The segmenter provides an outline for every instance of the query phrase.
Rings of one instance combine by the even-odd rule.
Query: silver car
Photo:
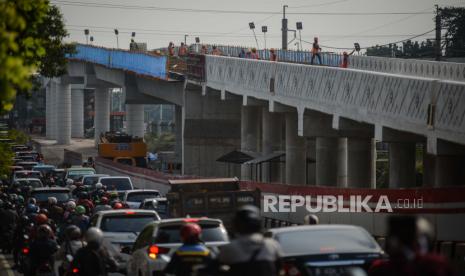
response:
[[[130,208],[132,208],[137,209],[144,200],[150,198],[158,198],[162,196],[158,190],[148,189],[139,189],[137,190],[130,190],[126,191],[123,197],[123,203],[124,203]]]

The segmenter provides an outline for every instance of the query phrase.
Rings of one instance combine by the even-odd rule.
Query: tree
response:
[[[441,8],[439,12],[439,16],[441,17],[441,23],[442,27],[446,32],[444,36],[445,44],[445,55],[448,57],[465,57],[465,7],[447,7],[445,8]]]
[[[65,54],[73,51],[73,46],[68,46],[63,44],[63,39],[67,34],[65,30],[62,17],[58,9],[50,4],[48,0],[0,0],[0,112],[8,111],[12,108],[17,91],[28,91],[32,86],[32,75],[35,73],[40,73],[47,77],[53,77],[58,76],[64,73],[66,63]]]

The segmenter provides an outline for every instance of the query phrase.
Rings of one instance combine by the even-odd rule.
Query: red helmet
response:
[[[123,207],[123,206],[120,202],[116,202],[115,204],[114,202],[113,209],[122,209]]]
[[[107,197],[103,196],[100,198],[100,203],[104,204],[108,204],[108,200],[109,201]]]
[[[196,241],[200,239],[201,229],[201,228],[198,224],[192,223],[187,223],[182,226],[180,230],[180,235],[183,242],[190,241]]]
[[[47,223],[48,219],[48,217],[44,214],[39,214],[35,217],[35,221],[37,225],[41,225]]]

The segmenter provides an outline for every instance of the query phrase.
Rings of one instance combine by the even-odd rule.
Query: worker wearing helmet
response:
[[[348,53],[345,50],[343,53],[342,62],[340,66],[342,68],[348,68],[349,62],[349,56],[351,55],[355,52],[355,48],[352,52]]]
[[[78,250],[71,266],[71,273],[74,275],[80,275],[84,276],[91,275],[108,275],[108,272],[116,271],[118,264],[114,258],[112,258],[103,244],[103,234],[101,230],[92,226],[86,231],[85,238],[87,245]]]
[[[207,267],[211,264],[213,259],[211,251],[204,245],[200,238],[202,230],[198,224],[192,223],[187,223],[182,226],[180,230],[180,235],[183,245],[177,249],[166,268],[164,272],[169,275],[192,275],[194,267],[198,267],[202,266]]]
[[[256,206],[250,205],[244,205],[238,209],[233,220],[233,225],[236,237],[231,243],[222,247],[221,248],[218,258],[219,263],[230,267],[230,275],[236,275],[273,276],[278,275],[280,268],[281,249],[278,243],[274,239],[266,238],[261,234],[261,222],[260,211]]]
[[[80,228],[81,232],[85,232],[87,229],[89,225],[89,218],[86,214],[86,210],[84,206],[80,205],[78,205],[75,210],[76,215],[72,218],[72,224],[73,224]]]

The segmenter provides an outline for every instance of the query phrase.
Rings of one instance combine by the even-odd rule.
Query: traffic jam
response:
[[[130,177],[98,173],[91,162],[85,162],[80,166],[61,168],[46,163],[43,155],[28,145],[20,145],[10,141],[2,141],[3,146],[10,146],[15,156],[7,180],[3,182],[0,195],[1,247],[3,255],[12,257],[12,268],[16,274],[34,275],[289,275],[456,275],[447,260],[433,251],[432,246],[434,237],[428,221],[411,216],[398,216],[387,220],[388,234],[384,244],[380,244],[362,227],[351,225],[320,224],[317,215],[306,215],[304,225],[292,225],[276,228],[265,227],[260,208],[260,191],[241,190],[237,178],[211,179],[186,179],[170,180],[171,191],[164,194],[155,189],[139,189],[133,185]]]

